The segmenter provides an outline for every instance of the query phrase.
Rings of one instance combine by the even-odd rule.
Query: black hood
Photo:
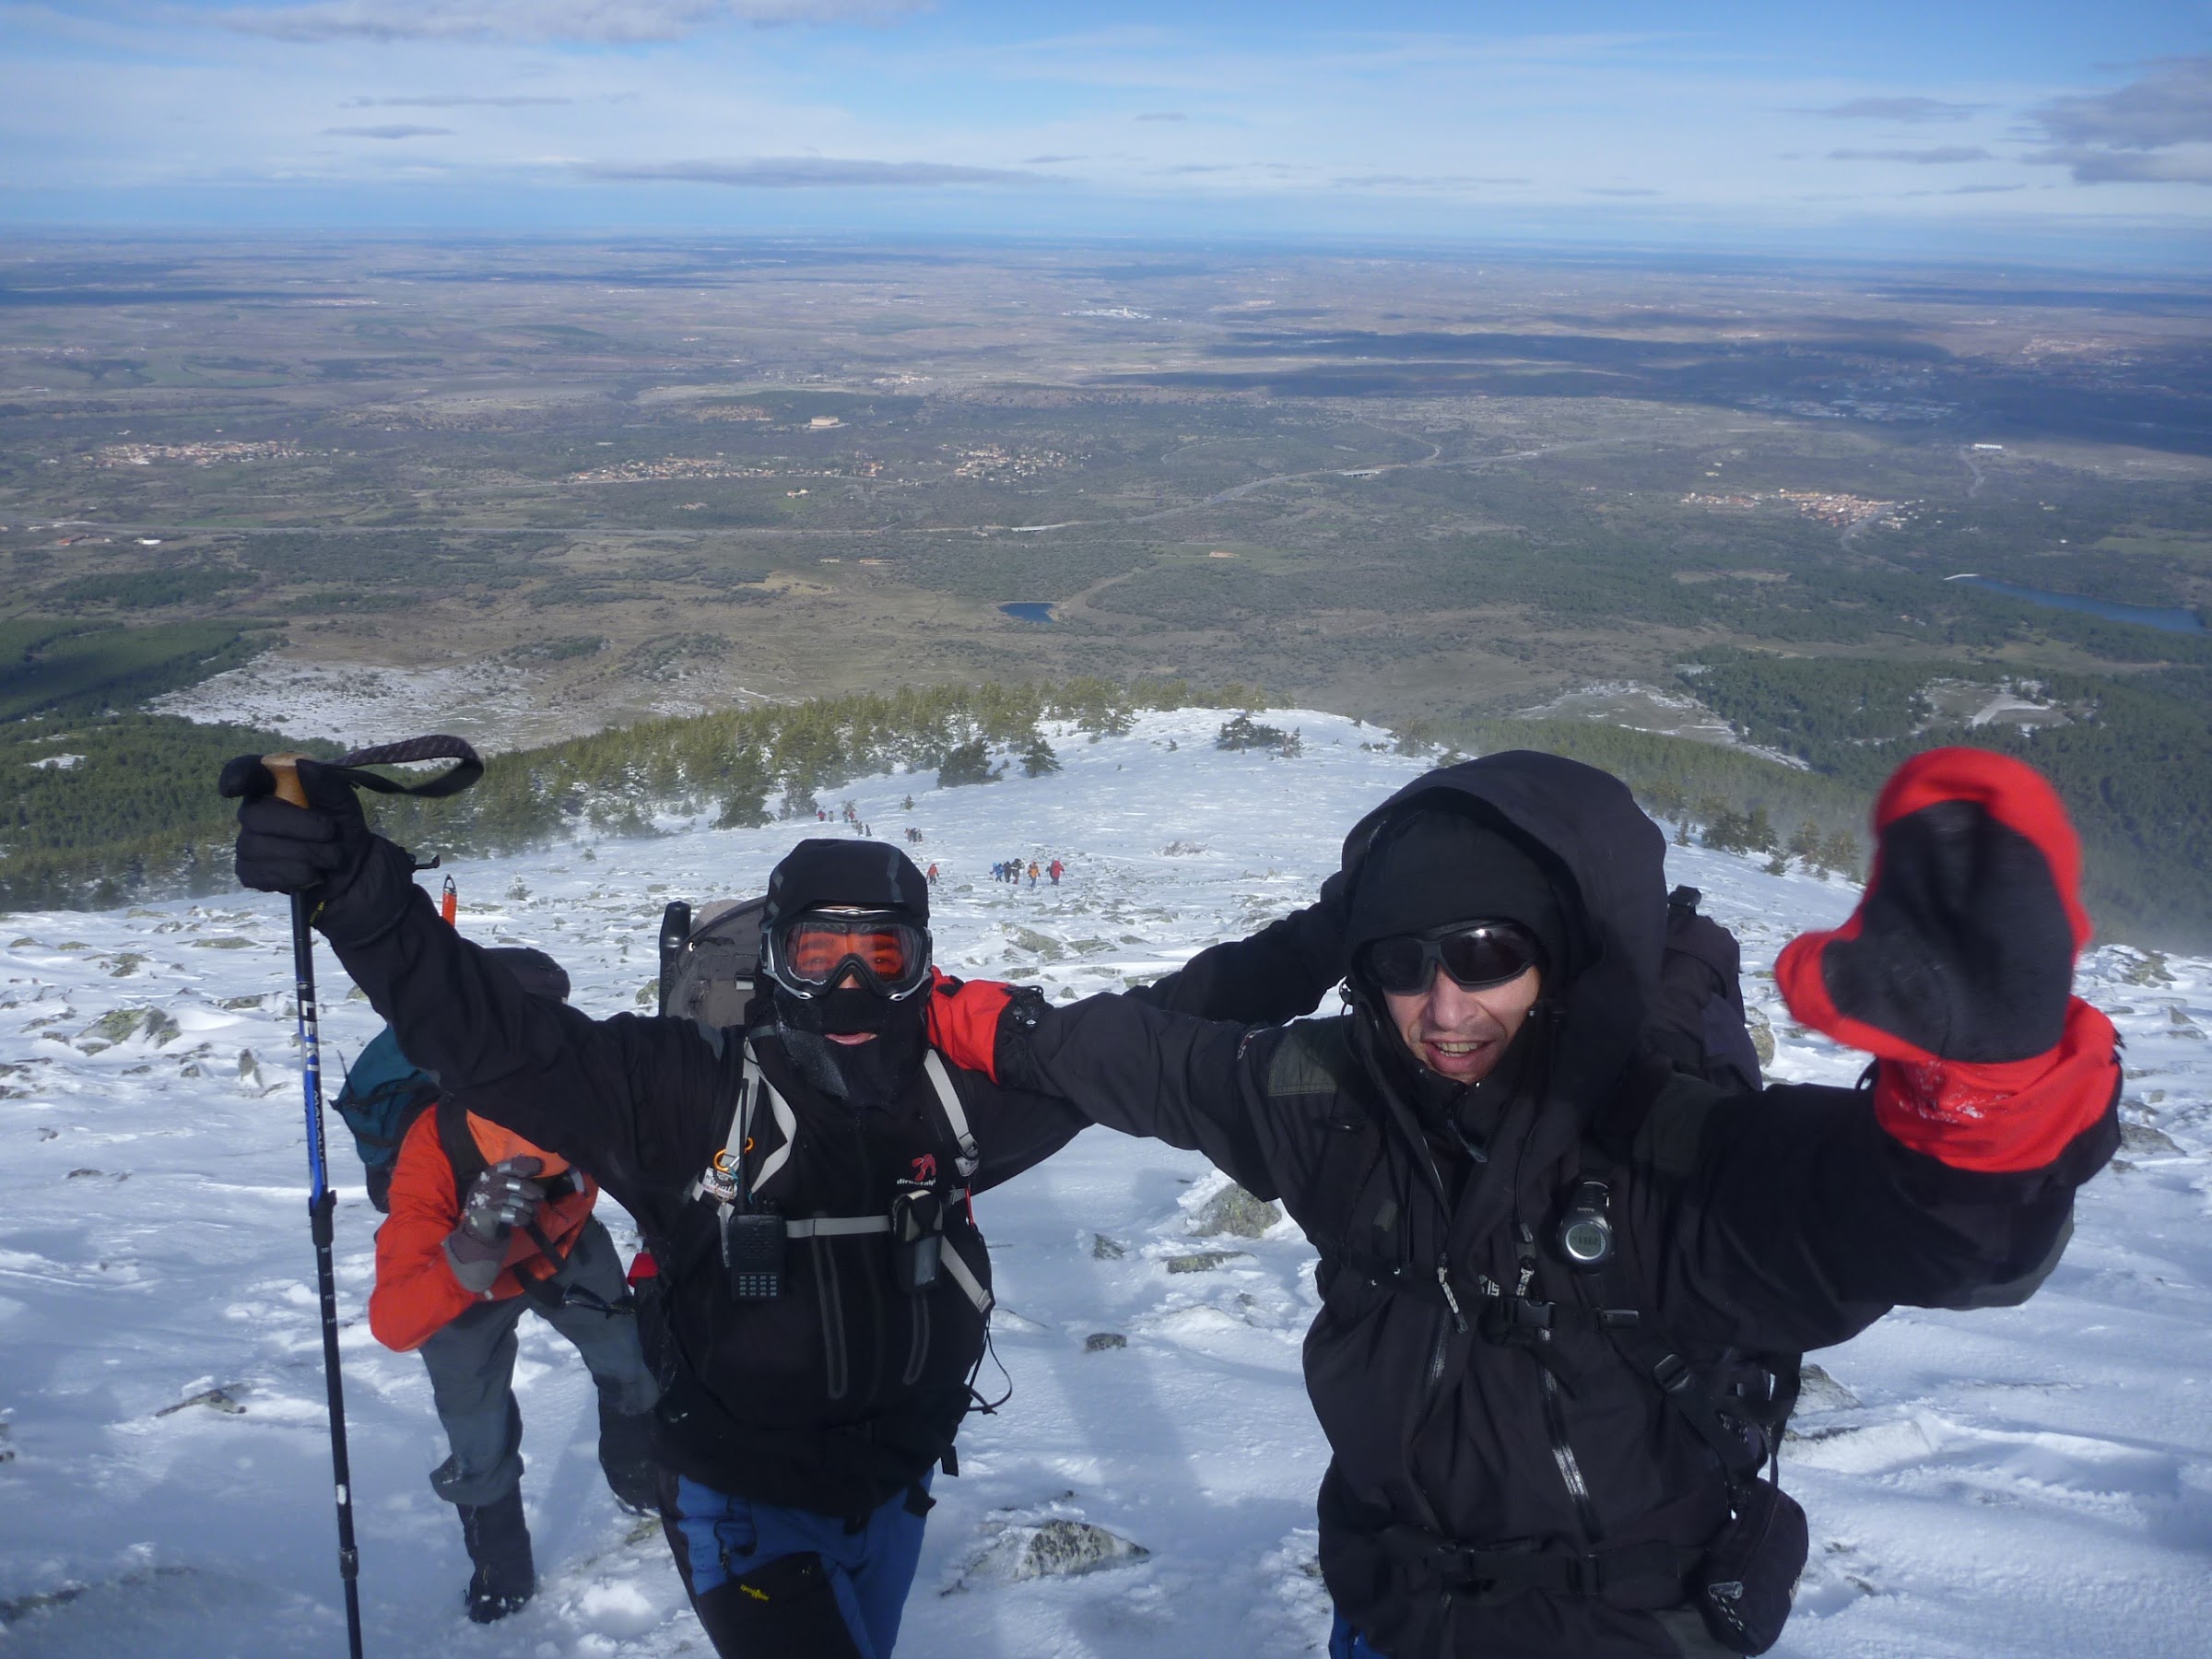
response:
[[[1361,820],[1347,838],[1342,862],[1348,889],[1356,894],[1362,864],[1388,827],[1413,811],[1461,811],[1513,839],[1549,876],[1559,902],[1567,960],[1547,985],[1545,1000],[1556,1008],[1546,1104],[1537,1142],[1571,1141],[1636,1054],[1647,1013],[1654,1003],[1666,923],[1665,839],[1620,781],[1600,770],[1559,757],[1516,749],[1425,773]]]

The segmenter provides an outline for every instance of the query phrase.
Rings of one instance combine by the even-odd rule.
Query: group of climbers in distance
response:
[[[379,1257],[377,1335],[426,1352],[453,1452],[432,1482],[461,1507],[472,1550],[520,1477],[506,1371],[525,1302],[576,1343],[602,1390],[601,1455],[618,1498],[642,1499],[629,1425],[649,1409],[653,1500],[708,1641],[744,1659],[888,1659],[939,1478],[953,1477],[993,1301],[990,1257],[968,1198],[1046,1159],[1091,1123],[1200,1151],[1260,1198],[1279,1200],[1321,1255],[1304,1374],[1331,1458],[1318,1497],[1321,1576],[1334,1606],[1333,1659],[1761,1653],[1777,1641],[1808,1545],[1805,1514],[1768,1475],[1804,1350],[1851,1337],[1898,1305],[1987,1308],[2030,1296],[2065,1247],[2076,1191],[2115,1150],[2119,1075],[2111,1024],[2070,991],[2089,924],[2077,900],[2078,846],[2052,791],[2030,768],[1981,751],[1935,750],[1905,764],[1877,801],[1876,872],[1847,925],[1794,941],[1774,971],[1794,1018],[1871,1057],[1865,1087],[1761,1086],[1743,1027],[1733,941],[1664,878],[1665,838],[1616,778],[1558,757],[1511,751],[1430,771],[1360,819],[1314,902],[1143,989],[1053,1004],[1032,989],[946,977],[933,963],[930,881],[900,850],[847,838],[801,841],[774,868],[759,914],[758,981],[738,1024],[626,1014],[597,1021],[562,1001],[544,965],[486,950],[441,921],[403,850],[372,834],[345,782],[302,760],[305,808],[265,795],[241,807],[236,868],[246,887],[297,895],[437,1098],[402,1140]],[[635,1218],[658,1271],[643,1301],[627,1302],[588,1211],[602,1186]],[[477,1567],[486,1613],[528,1578],[512,1547]],[[1341,984],[1343,1012],[1304,1018]]]
[[[1041,865],[1033,857],[1026,863],[1018,857],[991,865],[991,877],[992,881],[1020,885],[1026,873],[1028,886],[1035,889],[1041,877],[1048,877],[1051,886],[1057,888],[1067,867],[1062,860],[1055,856],[1047,864]]]

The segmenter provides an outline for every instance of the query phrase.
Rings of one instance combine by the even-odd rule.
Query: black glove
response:
[[[276,779],[257,756],[233,759],[224,768],[218,788],[225,797],[244,797],[238,814],[240,832],[236,845],[236,873],[242,886],[261,891],[310,894],[325,902],[344,892],[368,859],[372,839],[354,789],[314,760],[299,760],[297,772],[310,806],[297,808],[275,797]]]

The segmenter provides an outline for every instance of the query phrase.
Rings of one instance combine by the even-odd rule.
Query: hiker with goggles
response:
[[[316,924],[405,1047],[469,1112],[590,1172],[637,1219],[657,1268],[640,1330],[660,1389],[653,1427],[665,1532],[700,1620],[718,1653],[746,1659],[888,1659],[916,1568],[935,1472],[957,1473],[954,1439],[971,1405],[992,1300],[990,1260],[968,1200],[1051,1155],[1087,1124],[1071,1107],[947,1063],[928,1046],[924,1005],[954,983],[932,975],[927,882],[904,853],[868,840],[806,840],[774,866],[762,919],[761,975],[743,1024],[715,1030],[688,1019],[620,1015],[603,1021],[522,991],[479,947],[440,921],[405,852],[370,833],[350,788],[302,760],[305,810],[267,796],[241,807],[237,871],[246,887],[309,894]]]
[[[2075,957],[2088,937],[2075,836],[2051,788],[2025,765],[1977,750],[1935,750],[1903,766],[1877,803],[1875,878],[1848,925],[1792,943],[1775,977],[1796,1019],[1874,1057],[1862,1088],[1745,1084],[1741,1012],[1717,987],[1682,1011],[1670,1003],[1677,924],[1664,875],[1665,839],[1617,779],[1559,757],[1507,752],[1428,773],[1359,824],[1317,905],[1200,956],[1159,986],[1065,1005],[979,981],[931,1003],[933,1041],[953,1061],[1069,1100],[1100,1124],[1199,1150],[1261,1198],[1277,1198],[1319,1250],[1319,1310],[1303,1348],[1309,1394],[1333,1453],[1319,1496],[1321,1572],[1335,1604],[1333,1659],[1759,1654],[1778,1640],[1807,1548],[1806,1517],[1768,1471],[1792,1402],[1797,1353],[1848,1339],[1898,1304],[1968,1309],[2024,1300],[2053,1268],[2069,1232],[2074,1193],[2114,1151],[2119,1076],[2110,1022],[2070,992]],[[1347,1012],[1300,1020],[1342,979]]]

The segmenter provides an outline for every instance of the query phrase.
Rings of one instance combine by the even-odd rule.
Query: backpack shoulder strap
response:
[[[1264,1090],[1270,1099],[1284,1100],[1300,1096],[1346,1094],[1348,1077],[1358,1069],[1349,1042],[1347,1018],[1297,1020],[1287,1027],[1269,1062]]]
[[[971,1133],[953,1079],[940,1053],[934,1047],[924,1050],[924,1066],[938,1101],[945,1123],[957,1151],[956,1168],[963,1186],[971,1181],[981,1164],[980,1148]]]
[[[1597,1188],[1613,1218],[1617,1247],[1609,1259],[1595,1267],[1577,1269],[1573,1277],[1587,1305],[1611,1310],[1598,1318],[1597,1324],[1630,1367],[1652,1383],[1713,1453],[1732,1488],[1755,1479],[1781,1437],[1779,1418],[1771,1427],[1751,1410],[1729,1410],[1714,1388],[1707,1369],[1686,1356],[1644,1301],[1640,1278],[1629,1258],[1634,1247],[1619,1215],[1625,1169],[1594,1136],[1583,1144],[1578,1177],[1578,1192]],[[1774,1378],[1774,1393],[1786,1389],[1792,1403],[1796,1390],[1794,1359],[1785,1367],[1761,1362]]]
[[[488,1166],[468,1124],[466,1109],[453,1095],[441,1094],[435,1105],[437,1133],[453,1174],[456,1201],[465,1204],[470,1190]]]
[[[741,1063],[728,1128],[722,1149],[715,1154],[708,1169],[689,1184],[687,1198],[711,1197],[726,1206],[738,1200],[755,1112],[765,1109],[782,1137],[780,1145],[758,1164],[747,1189],[756,1193],[782,1170],[791,1158],[796,1135],[796,1115],[789,1103],[766,1077],[748,1037],[740,1049]],[[721,1042],[715,1041],[718,1056],[724,1052]]]

